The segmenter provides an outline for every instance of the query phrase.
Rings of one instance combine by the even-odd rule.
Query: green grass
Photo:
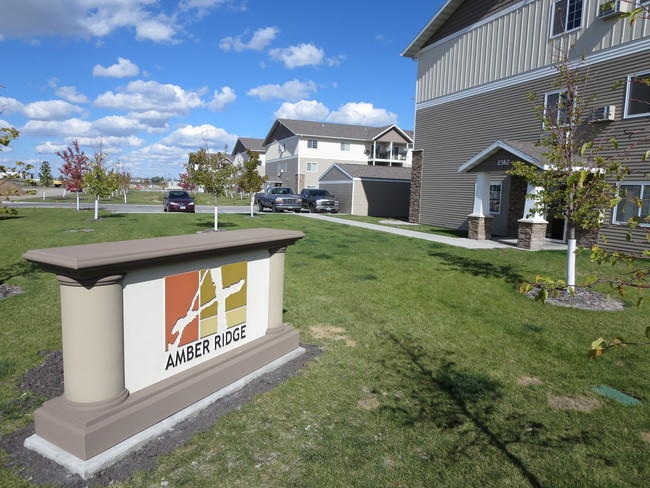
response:
[[[141,190],[132,190],[127,193],[127,203],[139,205],[147,204],[158,205],[162,205],[164,191],[160,190],[145,191]],[[76,202],[76,194],[68,192],[65,197],[61,196],[61,189],[46,189],[45,202],[69,203]],[[236,194],[233,198],[226,196],[219,197],[218,202],[220,206],[245,205],[250,205],[250,196]],[[197,205],[214,205],[214,198],[211,194],[191,192]],[[106,203],[124,204],[124,197],[122,194],[108,198],[103,198],[99,201]],[[80,193],[80,203],[94,203],[94,196],[84,193]],[[44,201],[42,197],[25,199],[25,201]]]
[[[279,214],[264,214],[253,219],[238,215],[220,215],[220,225],[227,230],[266,227],[302,230],[307,235],[286,253],[284,320],[300,330],[301,341],[321,347],[323,353],[305,367],[305,371],[222,418],[211,429],[157,460],[156,468],[114,485],[123,488],[170,486],[260,487],[603,487],[647,487],[649,478],[650,399],[647,394],[650,351],[641,347],[615,351],[596,361],[585,358],[590,342],[600,335],[640,338],[647,324],[647,309],[630,308],[622,312],[593,312],[543,305],[517,294],[518,283],[540,272],[561,277],[565,256],[561,251],[524,252],[513,249],[468,250],[326,222]],[[58,287],[54,277],[29,265],[20,257],[27,249],[197,232],[212,225],[211,215],[194,214],[172,221],[161,215],[114,214],[99,222],[87,221],[89,213],[57,210],[22,210],[20,217],[0,221],[0,283],[22,286],[26,293],[1,301],[0,384],[0,434],[10,433],[33,422],[33,412],[43,399],[20,393],[15,387],[23,374],[43,361],[38,351],[60,349]],[[626,406],[591,391],[597,385],[608,385],[642,400],[639,406]],[[597,401],[599,407],[587,412],[552,407],[557,398]],[[0,487],[32,486],[18,477],[14,468],[1,467]],[[598,270],[580,255],[577,269],[586,276]],[[538,384],[521,385],[524,378],[537,378]]]

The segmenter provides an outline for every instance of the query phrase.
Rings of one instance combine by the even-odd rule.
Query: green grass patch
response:
[[[458,238],[467,238],[467,231],[429,225],[415,224],[409,223],[407,219],[401,219],[378,217],[347,215],[330,215],[334,218],[338,218],[374,224],[420,232]]]
[[[557,251],[525,252],[514,249],[468,250],[317,220],[279,214],[265,214],[252,218],[241,215],[219,215],[220,225],[229,230],[262,227],[302,230],[307,236],[286,251],[284,319],[300,331],[302,342],[316,345],[324,351],[300,373],[219,420],[211,429],[159,459],[154,469],[137,474],[131,481],[110,484],[124,488],[169,486],[366,487],[646,487],[649,473],[650,400],[648,393],[649,350],[640,347],[616,350],[597,360],[587,360],[588,345],[599,335],[641,338],[647,324],[647,310],[631,307],[621,312],[595,312],[544,305],[517,294],[518,283],[541,273],[562,277],[566,254]],[[8,434],[33,422],[33,412],[43,400],[15,389],[24,373],[44,361],[39,351],[60,349],[59,297],[56,279],[20,258],[27,249],[159,236],[194,233],[212,225],[211,215],[191,214],[173,221],[160,214],[105,214],[106,220],[90,223],[83,211],[25,209],[19,217],[0,221],[0,283],[21,286],[25,293],[0,301],[0,434]],[[594,385],[606,385],[642,400],[638,406],[627,406],[593,392]],[[0,487],[19,486],[15,467],[1,467]],[[578,273],[584,277],[600,270],[583,256],[578,256]]]

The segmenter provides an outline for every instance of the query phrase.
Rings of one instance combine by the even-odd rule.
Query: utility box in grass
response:
[[[24,258],[55,274],[60,284],[64,380],[64,395],[45,403],[35,414],[35,435],[26,440],[26,445],[85,477],[118,459],[155,435],[157,426],[229,386],[267,368],[272,368],[303,353],[297,331],[282,322],[285,248],[305,236],[302,232],[268,229],[252,229],[34,250],[24,253]]]

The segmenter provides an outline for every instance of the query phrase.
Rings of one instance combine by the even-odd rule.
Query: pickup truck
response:
[[[257,193],[255,196],[255,200],[259,211],[262,212],[265,208],[269,208],[274,212],[278,212],[286,210],[291,210],[295,212],[300,212],[302,205],[302,200],[300,196],[294,194],[293,189],[288,187],[268,187],[265,192]]]
[[[302,201],[303,208],[308,209],[310,213],[330,211],[332,213],[338,213],[339,209],[339,201],[326,190],[320,189],[303,189],[300,194]]]

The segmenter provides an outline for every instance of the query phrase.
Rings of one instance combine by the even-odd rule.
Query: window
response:
[[[318,147],[318,141],[316,140],[308,140],[308,148],[313,149],[317,149]]]
[[[615,208],[613,219],[614,222],[625,223],[632,217],[638,217],[645,218],[650,215],[650,184],[640,184],[624,184],[619,186],[619,195],[622,199]]]
[[[625,117],[631,117],[650,116],[650,72],[646,72],[639,75],[632,75],[628,76],[626,92],[625,109]]]
[[[499,182],[498,184],[490,184],[489,209],[490,213],[495,214],[500,214],[501,210],[501,192],[502,186]]]
[[[307,162],[306,166],[307,170],[307,172],[317,172],[317,162]]]
[[[351,147],[349,142],[341,142],[341,151],[350,151],[350,149]]]
[[[561,92],[545,93],[545,100],[544,104],[545,108],[545,114],[548,118],[551,124],[555,124],[559,127],[569,125],[568,108],[568,104],[567,91]]]
[[[582,19],[583,7],[583,0],[554,0],[552,22],[552,36],[557,36],[570,31],[580,28]]]

